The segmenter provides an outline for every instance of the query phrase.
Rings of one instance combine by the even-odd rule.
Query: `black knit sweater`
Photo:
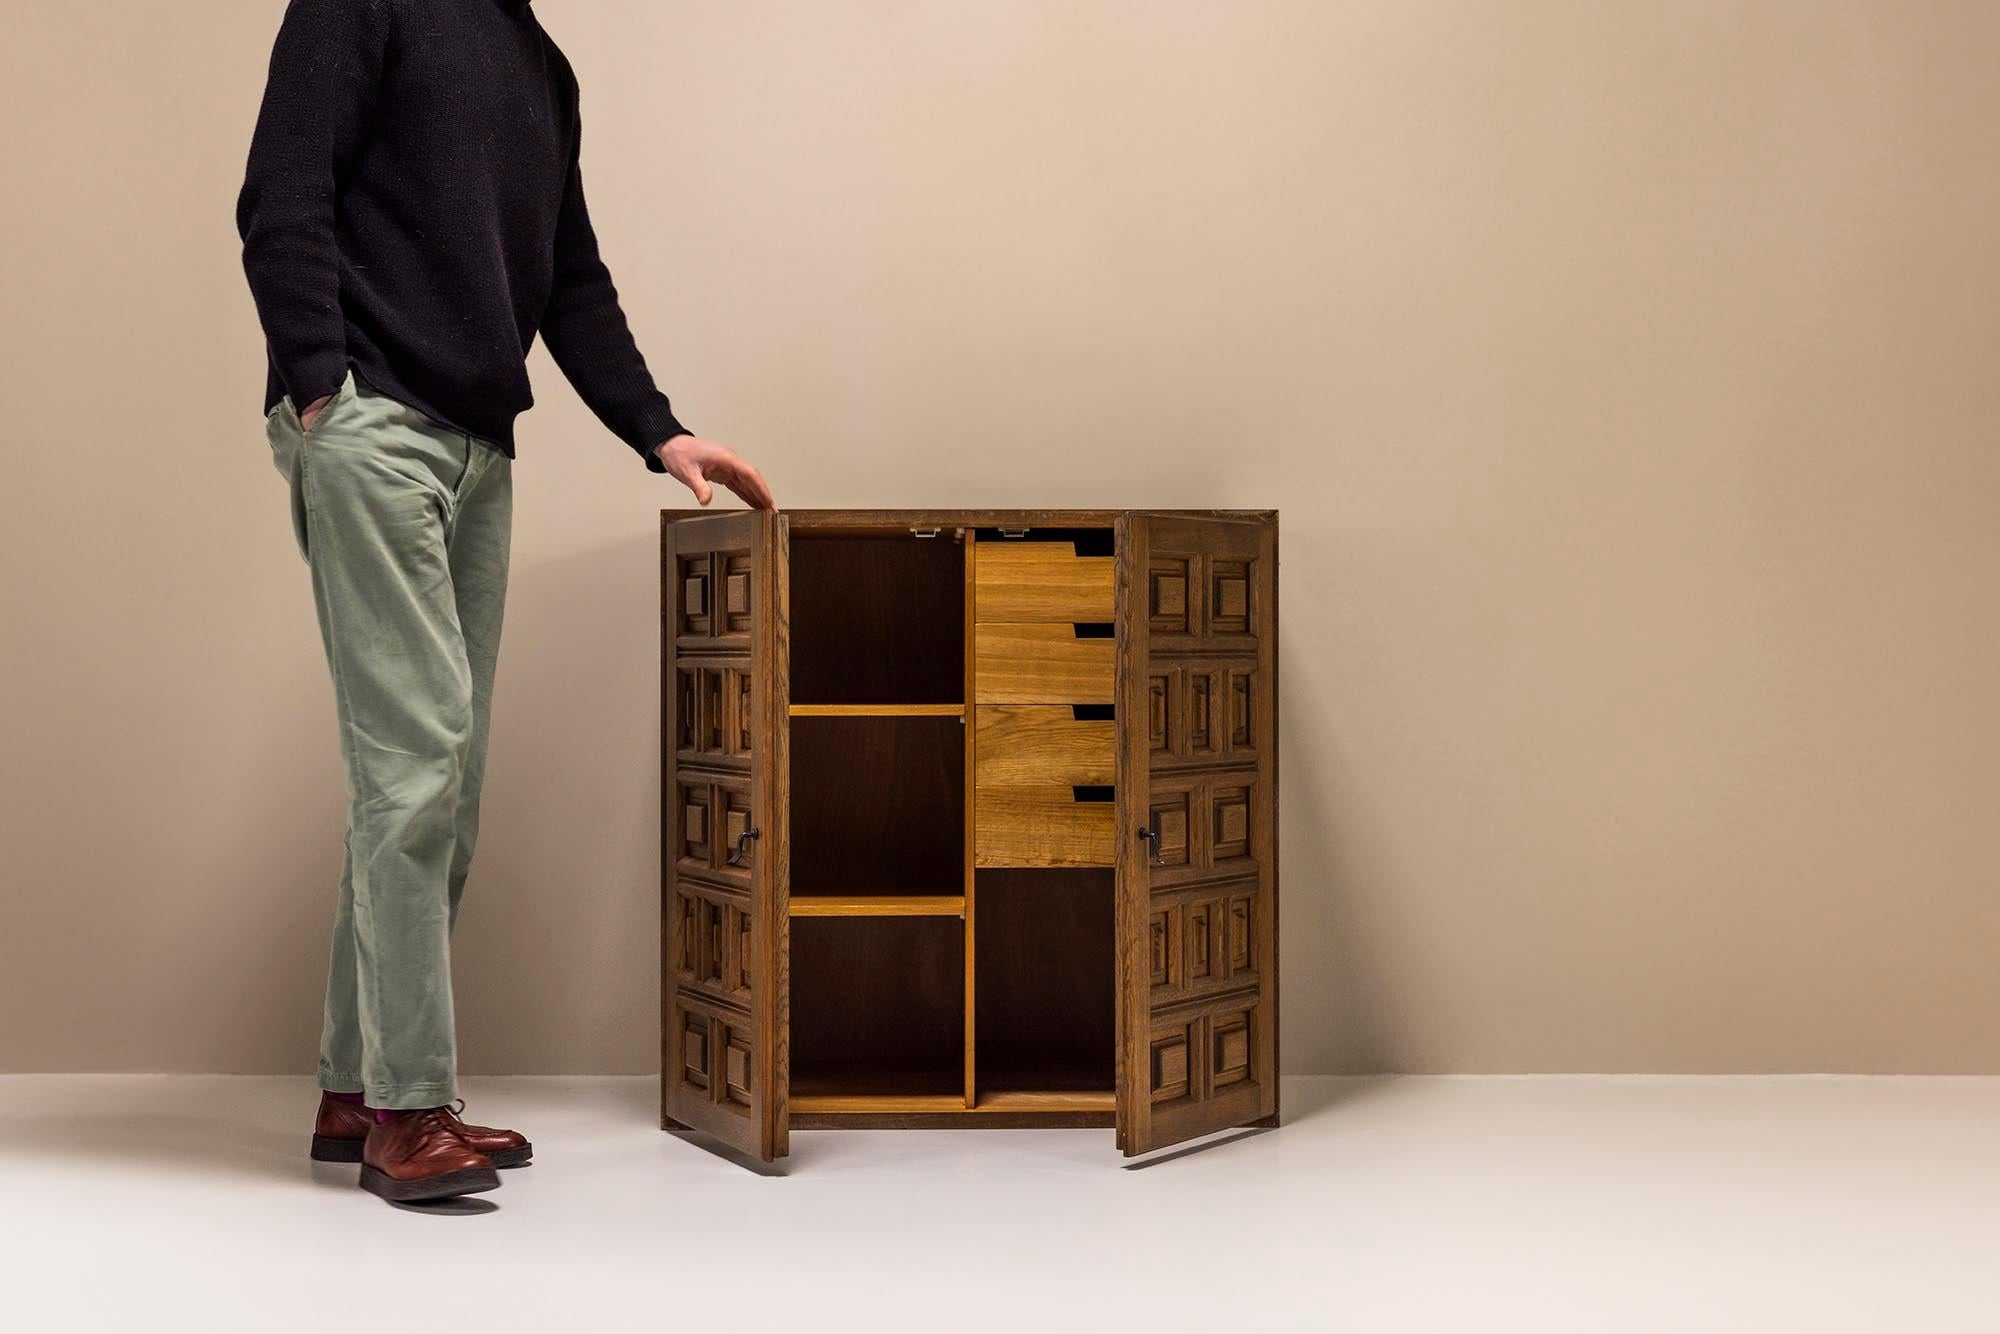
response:
[[[350,367],[373,388],[514,455],[513,419],[533,402],[524,359],[539,332],[569,381],[602,422],[658,472],[653,446],[684,432],[636,347],[588,218],[578,162],[580,131],[577,80],[523,0],[291,0],[277,39],[237,212],[246,270],[270,354],[265,411],[287,393],[299,408],[337,389]]]

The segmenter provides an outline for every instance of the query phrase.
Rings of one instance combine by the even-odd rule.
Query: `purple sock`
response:
[[[374,1121],[379,1124],[386,1123],[399,1114],[396,1110],[392,1109],[381,1108],[372,1110]]]
[[[353,1105],[365,1105],[365,1094],[358,1092],[352,1093],[326,1090],[327,1096],[337,1101]]]

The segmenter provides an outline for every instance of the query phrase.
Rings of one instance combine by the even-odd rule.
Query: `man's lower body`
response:
[[[491,701],[504,609],[511,536],[511,460],[499,450],[374,392],[351,375],[307,431],[282,399],[266,419],[274,464],[289,484],[295,540],[308,565],[334,695],[348,794],[346,852],[339,886],[319,1066],[322,1106],[314,1155],[341,1156],[331,1144],[349,1138],[363,1167],[363,1184],[395,1198],[425,1198],[498,1184],[476,1135],[447,1109],[456,1093],[456,1049],[449,942],[476,843]],[[397,1121],[428,1116],[437,1123],[427,1135]]]

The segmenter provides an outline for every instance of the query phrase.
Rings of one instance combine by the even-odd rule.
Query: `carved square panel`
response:
[[[1255,743],[1253,723],[1254,716],[1253,671],[1245,669],[1230,669],[1227,674],[1229,693],[1227,735],[1231,749],[1250,749]]]
[[[700,680],[699,725],[697,749],[701,754],[720,755],[724,751],[726,732],[724,713],[724,670],[719,667],[704,667],[699,670]]]
[[[1210,846],[1212,862],[1217,864],[1250,856],[1251,790],[1248,785],[1216,786],[1211,795],[1211,831]]]
[[[695,752],[699,735],[698,694],[698,672],[693,668],[681,667],[676,669],[674,731],[676,749],[685,752]]]
[[[682,1083],[705,1092],[711,1089],[713,1071],[711,1065],[712,1036],[710,1020],[704,1014],[683,1010],[681,1014],[680,1079]]]
[[[748,789],[725,786],[718,789],[718,798],[722,804],[720,823],[721,842],[718,852],[721,866],[748,874],[756,865],[759,839],[753,837],[746,839],[742,836],[755,827],[751,817],[751,798]]]
[[[1238,895],[1229,900],[1226,925],[1227,947],[1230,975],[1234,976],[1255,971],[1256,949],[1254,895]]]
[[[754,611],[751,576],[751,558],[748,553],[725,553],[720,558],[723,593],[719,633],[735,635],[748,634]]]
[[[1210,591],[1208,628],[1211,633],[1248,634],[1251,628],[1251,565],[1250,561],[1215,558],[1210,561]]]
[[[1156,633],[1185,635],[1191,633],[1191,596],[1194,560],[1190,557],[1154,555],[1149,561],[1147,610],[1149,627]]]
[[[733,906],[730,910],[734,948],[730,957],[728,978],[731,989],[740,996],[746,996],[753,984],[752,961],[754,954],[752,943],[752,917]]]
[[[682,636],[710,636],[713,632],[713,619],[710,593],[711,573],[711,560],[707,552],[677,557],[677,584],[679,596],[677,633]]]
[[[1178,905],[1154,910],[1149,919],[1149,964],[1151,985],[1155,988],[1178,988],[1183,984],[1182,933],[1182,910]]]
[[[720,1101],[727,1105],[732,1103],[739,1110],[748,1110],[752,1094],[751,1048],[746,1031],[725,1021],[720,1024],[724,1034],[723,1085]]]
[[[676,891],[673,928],[675,977],[681,982],[690,984],[698,980],[700,973],[700,916],[701,900],[683,891]]]
[[[678,793],[675,808],[679,820],[675,844],[678,851],[677,861],[685,868],[702,869],[713,865],[710,821],[711,789],[707,784],[677,783]]]
[[[1149,803],[1149,827],[1157,833],[1157,849],[1151,864],[1157,868],[1185,867],[1190,864],[1191,851],[1189,838],[1191,823],[1189,816],[1190,792],[1184,788],[1154,792]]]
[[[734,744],[730,753],[740,757],[750,757],[753,753],[752,674],[740,668],[732,668],[729,673],[733,686],[732,694],[734,702],[731,714],[731,729],[734,734]]]
[[[1242,1081],[1251,1075],[1252,1015],[1248,1010],[1214,1016],[1210,1022],[1210,1056],[1209,1085],[1212,1092]]]
[[[1177,675],[1172,669],[1151,671],[1148,677],[1148,706],[1147,720],[1149,752],[1156,756],[1173,753],[1177,739]]]
[[[1219,905],[1211,900],[1189,905],[1186,910],[1186,945],[1187,955],[1186,978],[1191,986],[1214,980],[1221,976],[1222,953],[1218,937]]]
[[[708,900],[702,900],[700,920],[701,946],[698,976],[703,985],[720,985],[724,975],[725,959],[724,927],[726,910],[723,904]]]
[[[1214,729],[1213,690],[1214,678],[1210,672],[1190,668],[1187,679],[1189,703],[1188,752],[1196,755],[1215,752],[1220,749],[1219,739]]]
[[[1177,1027],[1152,1035],[1149,1066],[1149,1088],[1152,1102],[1159,1103],[1187,1097],[1191,1090],[1190,1054],[1193,1043],[1192,1027]]]

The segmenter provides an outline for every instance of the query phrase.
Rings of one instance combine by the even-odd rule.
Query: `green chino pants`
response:
[[[266,419],[275,467],[289,484],[294,537],[307,563],[333,689],[347,788],[346,853],[339,884],[319,1067],[322,1088],[364,1094],[375,1108],[418,1108],[448,1104],[455,1096],[456,1053],[449,942],[475,845],[492,694],[508,576],[512,502],[511,460],[497,449],[371,390],[351,374],[309,430],[302,430],[294,404],[282,399]]]

